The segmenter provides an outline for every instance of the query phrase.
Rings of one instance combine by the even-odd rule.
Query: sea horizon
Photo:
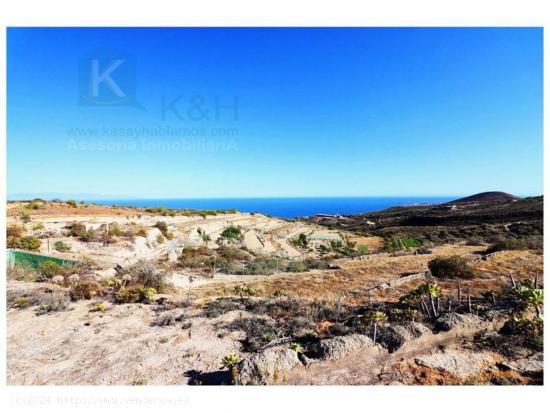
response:
[[[248,213],[252,212],[265,214],[283,218],[292,218],[312,216],[319,214],[344,215],[358,214],[382,210],[390,207],[444,203],[459,198],[459,196],[410,196],[378,197],[374,196],[364,197],[357,196],[339,197],[250,197],[204,198],[189,198],[125,199],[93,199],[85,201],[102,205],[129,206],[138,207],[160,207],[178,209],[219,209],[226,210],[235,209],[240,212]]]

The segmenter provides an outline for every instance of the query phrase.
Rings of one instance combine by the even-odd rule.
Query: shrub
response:
[[[77,208],[77,204],[75,200],[69,200],[65,202],[67,203],[66,204],[74,208]]]
[[[149,261],[139,260],[139,261],[123,269],[119,275],[123,275],[127,274],[131,276],[131,283],[142,285],[146,287],[152,287],[158,290],[162,290],[165,285],[165,272],[159,271],[155,264]]]
[[[63,266],[53,261],[45,261],[39,265],[38,270],[38,274],[37,281],[44,281],[51,280],[55,276],[64,274],[65,270],[64,270]]]
[[[168,238],[168,225],[163,221],[159,221],[153,226],[157,228],[158,228],[161,233],[167,238]]]
[[[31,221],[31,217],[30,216],[26,211],[22,211],[20,215],[20,219],[25,223],[27,223]]]
[[[154,288],[146,287],[142,285],[135,285],[127,287],[121,287],[115,294],[115,298],[117,302],[122,303],[138,303],[149,302],[157,292]]]
[[[6,236],[9,237],[14,237],[19,238],[23,236],[25,232],[25,230],[22,226],[11,224],[13,225],[8,225],[6,229]]]
[[[54,249],[60,252],[66,252],[71,250],[70,246],[66,244],[62,241],[56,241],[54,244]]]
[[[527,249],[527,245],[525,240],[514,238],[505,238],[507,239],[502,239],[496,242],[487,248],[486,253],[491,253],[499,251],[508,250],[520,250]]]
[[[109,226],[108,235],[114,237],[124,236],[125,234],[116,223],[114,223]]]
[[[19,240],[16,243],[16,247],[22,249],[31,251],[35,251],[39,250],[41,245],[41,241],[37,238],[33,236],[26,236],[28,237],[23,237]]]
[[[242,249],[229,246],[220,246],[217,250],[217,254],[229,260],[241,260],[241,261],[245,260],[247,261],[251,259],[251,255]]]
[[[7,268],[7,275],[9,279],[13,279],[15,280],[28,282],[32,282],[36,281],[37,275],[36,270],[31,267],[16,265],[12,268]]]
[[[36,231],[44,229],[44,224],[42,223],[38,223],[34,225],[33,225],[32,229],[34,230],[32,231]]]
[[[358,252],[363,255],[368,253],[369,251],[368,245],[360,244],[356,246]]]
[[[147,230],[143,228],[141,228],[137,230],[135,234],[136,236],[147,237]]]
[[[214,261],[214,252],[206,247],[202,246],[201,247],[195,248],[187,247],[183,248],[182,252],[179,258],[179,260],[182,266],[190,268],[199,268],[208,267],[212,265]]]
[[[301,261],[291,261],[288,266],[287,271],[290,272],[304,272],[308,270],[308,269],[305,263]]]
[[[83,223],[76,222],[69,225],[69,236],[78,237],[84,237],[86,234],[86,227]]]
[[[465,258],[456,255],[448,257],[438,257],[430,261],[428,264],[429,269],[434,277],[443,278],[454,278],[471,279],[475,276],[474,271]]]
[[[103,286],[93,279],[84,279],[72,285],[69,292],[71,299],[74,301],[81,299],[91,299],[95,297],[99,297],[104,296],[106,292]]]
[[[55,294],[45,294],[40,302],[36,311],[36,315],[41,315],[53,312],[61,311],[66,310],[69,306],[69,299],[65,294],[57,293]]]
[[[85,242],[89,242],[98,241],[99,239],[95,230],[90,228],[85,233],[80,239]]]
[[[233,240],[237,241],[241,239],[241,230],[237,227],[232,225],[230,226],[225,228],[220,235],[223,239]]]
[[[224,298],[222,297],[210,302],[206,304],[202,311],[203,315],[208,318],[216,318],[228,312],[243,309],[242,304],[243,303],[237,302],[230,298]]]
[[[7,245],[8,248],[17,248],[17,244],[25,233],[25,229],[21,226],[17,225],[8,225],[6,229]]]
[[[302,233],[300,233],[297,238],[296,238],[291,241],[294,245],[302,247],[307,247],[308,243],[308,239],[306,234]]]
[[[163,244],[164,242],[164,238],[160,233],[156,238],[156,242],[159,244]]]

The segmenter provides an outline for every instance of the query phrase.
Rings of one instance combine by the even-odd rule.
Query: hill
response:
[[[463,198],[465,201],[434,205],[420,205],[389,208],[381,211],[349,216],[339,219],[314,219],[315,223],[320,224],[332,229],[348,230],[363,235],[374,235],[383,237],[398,236],[408,236],[435,244],[450,243],[462,241],[490,243],[501,237],[528,238],[535,237],[541,241],[543,232],[543,196],[518,199],[507,194],[498,196],[478,194],[471,197]],[[499,199],[491,202],[490,199]]]
[[[455,200],[450,202],[451,204],[455,203],[478,202],[507,202],[514,201],[520,199],[519,197],[503,192],[495,191],[490,192],[484,192],[473,195]]]

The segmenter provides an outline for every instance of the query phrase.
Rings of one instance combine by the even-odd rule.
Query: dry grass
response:
[[[278,290],[282,289],[295,296],[305,299],[321,299],[334,300],[343,299],[350,303],[355,303],[355,296],[365,297],[366,290],[394,279],[400,278],[403,274],[419,272],[427,269],[427,262],[437,255],[444,255],[452,253],[466,256],[472,258],[476,256],[474,252],[485,248],[460,245],[453,246],[442,246],[434,249],[434,254],[420,255],[405,255],[393,257],[387,254],[372,255],[363,260],[345,260],[340,263],[341,269],[324,271],[313,271],[305,273],[295,273],[265,277],[255,277],[248,281],[244,278],[242,282],[214,283],[197,287],[194,290],[195,295],[200,298],[228,295],[233,295],[234,285],[243,284],[251,287],[261,295],[271,296]]]
[[[205,298],[234,295],[234,286],[242,284],[252,287],[259,296],[273,296],[276,290],[285,290],[288,294],[305,299],[323,299],[331,301],[340,300],[349,304],[362,304],[371,299],[390,301],[397,301],[403,294],[425,282],[424,280],[414,280],[395,288],[368,290],[410,273],[417,273],[427,269],[427,263],[436,256],[457,254],[472,260],[480,256],[475,253],[483,250],[485,246],[477,247],[461,245],[445,245],[434,249],[433,254],[400,256],[392,257],[386,254],[374,255],[365,260],[354,260],[341,263],[341,269],[303,273],[277,275],[266,277],[250,277],[250,280],[214,283],[195,287],[193,293],[198,298]],[[474,280],[436,280],[446,294],[455,294],[459,284],[464,292],[469,288],[474,296],[491,289],[499,290],[505,285],[510,283],[509,272],[512,271],[516,280],[531,278],[539,272],[539,281],[542,283],[543,256],[529,251],[503,251],[491,257],[486,261],[473,262],[473,266],[479,274]]]
[[[351,236],[350,241],[354,242],[358,245],[363,245],[367,246],[370,252],[377,251],[381,249],[384,244],[384,240],[382,237],[372,236],[368,237],[360,236]]]
[[[89,204],[77,204],[76,208],[64,202],[56,203],[53,202],[39,203],[40,207],[37,209],[26,209],[25,206],[30,202],[11,202],[7,204],[7,217],[20,217],[22,210],[30,216],[42,217],[67,216],[93,215],[104,216],[133,216],[142,212],[138,210],[129,208],[119,207],[104,206]]]

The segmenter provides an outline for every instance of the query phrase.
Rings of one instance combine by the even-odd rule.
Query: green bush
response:
[[[38,274],[37,281],[44,281],[51,280],[54,276],[58,275],[62,275],[64,272],[64,267],[56,262],[52,261],[45,261],[39,265],[38,270]]]
[[[66,244],[62,241],[56,241],[54,244],[54,249],[60,252],[66,252],[71,250],[70,246]]]
[[[358,244],[356,248],[359,253],[363,255],[368,253],[369,251],[369,250],[368,246],[363,244]]]
[[[41,241],[37,238],[33,236],[26,236],[28,237],[23,237],[16,242],[16,247],[20,249],[32,251],[36,251],[40,249],[41,243]]]
[[[85,233],[80,239],[85,242],[91,242],[96,241],[100,238],[97,235],[96,230],[89,228]]]
[[[452,278],[471,279],[475,276],[473,268],[469,265],[467,260],[459,256],[456,255],[448,257],[438,257],[430,261],[428,264],[429,269],[434,277],[443,278]]]
[[[75,208],[77,208],[77,204],[76,201],[72,200],[68,200],[67,202],[66,200],[66,204],[67,204],[72,207]]]
[[[300,233],[297,238],[296,238],[291,241],[294,245],[302,247],[307,247],[308,243],[308,239],[306,234],[302,233]]]
[[[223,238],[231,240],[235,240],[237,241],[241,239],[242,233],[241,235],[241,230],[237,227],[232,225],[232,226],[227,227],[222,231],[221,236]]]

